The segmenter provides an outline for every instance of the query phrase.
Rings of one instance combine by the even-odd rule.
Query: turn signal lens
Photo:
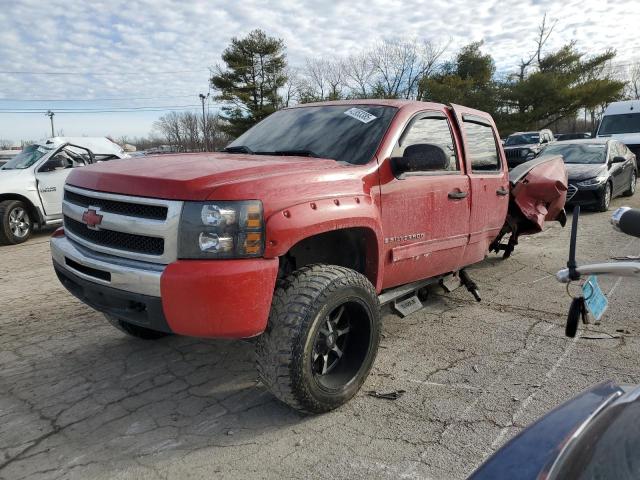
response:
[[[258,204],[252,204],[247,206],[246,213],[246,228],[251,229],[256,229],[261,228],[262,224],[262,217],[261,206]]]
[[[246,234],[244,242],[244,253],[249,255],[253,255],[261,253],[262,245],[262,234],[259,232],[250,232]]]

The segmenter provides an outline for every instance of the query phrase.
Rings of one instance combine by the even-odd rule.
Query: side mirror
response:
[[[612,164],[621,163],[623,163],[627,161],[627,160],[625,157],[621,156],[615,156],[611,161]]]
[[[393,157],[391,161],[392,168],[397,178],[406,173],[432,171],[447,170],[449,166],[449,156],[441,147],[431,144],[415,144],[409,146],[405,149],[402,157]]]

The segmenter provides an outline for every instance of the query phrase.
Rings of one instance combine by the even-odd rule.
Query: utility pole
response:
[[[55,137],[54,128],[54,122],[53,118],[55,114],[53,111],[50,110],[49,109],[45,115],[46,117],[47,115],[50,119],[51,125],[51,136],[54,137]]]
[[[203,131],[204,147],[205,151],[209,151],[209,142],[207,128],[207,121],[205,113],[205,100],[209,97],[209,93],[206,95],[202,94],[198,94],[202,104],[202,113]]]

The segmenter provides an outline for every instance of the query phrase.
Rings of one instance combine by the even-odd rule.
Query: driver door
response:
[[[38,191],[44,210],[45,215],[50,216],[62,215],[62,204],[64,192],[64,186],[66,179],[73,169],[87,164],[87,159],[90,158],[90,151],[74,146],[68,145],[61,148],[52,155],[36,169],[36,183]]]
[[[409,122],[394,149],[392,157],[402,157],[405,151],[412,145],[426,144],[440,148],[448,158],[446,167],[438,170],[414,171],[400,176],[392,176],[381,184],[385,269],[383,289],[457,270],[460,266],[468,240],[469,217],[470,213],[469,178],[465,173],[459,157],[449,119],[444,112],[421,112]],[[388,158],[387,163],[394,161]]]

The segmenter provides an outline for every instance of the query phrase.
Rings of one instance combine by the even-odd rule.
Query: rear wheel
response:
[[[32,233],[33,227],[32,221],[29,215],[27,206],[23,202],[16,200],[8,200],[0,202],[0,244],[9,245],[22,243],[29,239]]]
[[[321,413],[339,407],[355,395],[368,375],[377,354],[380,335],[380,316],[378,298],[372,285],[364,276],[348,268],[326,265],[311,265],[303,268],[293,273],[281,282],[275,293],[267,330],[258,340],[256,348],[258,372],[262,381],[276,397],[295,409],[309,413]]]
[[[624,192],[624,196],[630,196],[634,195],[636,187],[637,179],[637,174],[635,170],[636,169],[633,169],[628,190]]]
[[[607,182],[605,186],[604,190],[599,200],[599,203],[596,209],[601,212],[605,212],[609,210],[612,194],[612,190],[611,183]]]
[[[105,317],[111,325],[130,336],[146,340],[154,340],[170,335],[167,333],[153,330],[130,323],[119,319],[110,315],[104,314]]]

